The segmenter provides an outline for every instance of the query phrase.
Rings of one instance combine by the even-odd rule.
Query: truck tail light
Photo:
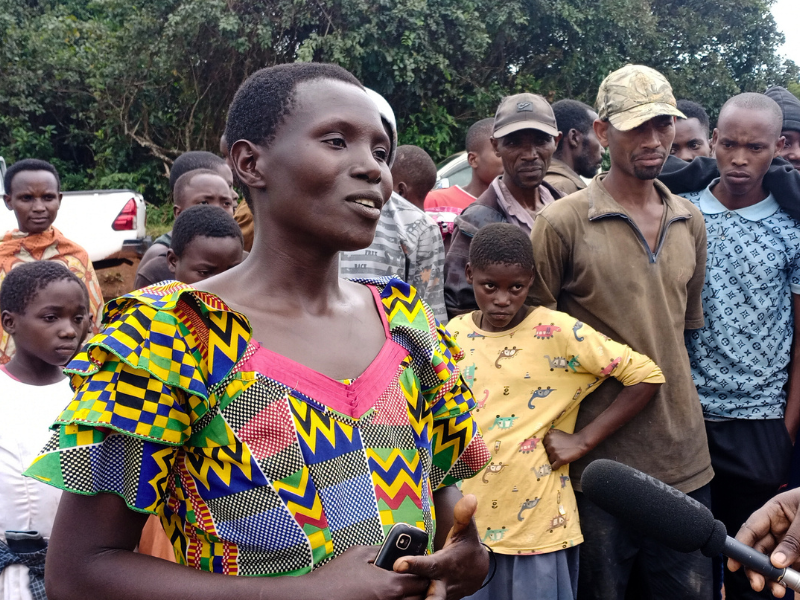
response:
[[[112,229],[116,231],[129,230],[135,230],[136,226],[137,206],[135,201],[132,197],[125,205],[112,224]]]

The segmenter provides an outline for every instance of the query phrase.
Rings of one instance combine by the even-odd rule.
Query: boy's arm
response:
[[[429,578],[383,570],[370,563],[377,555],[377,546],[356,546],[312,573],[297,577],[232,577],[228,575],[209,573],[133,552],[148,515],[130,511],[122,499],[112,493],[87,496],[66,492],[62,496],[47,554],[46,587],[49,600],[75,599],[120,600],[173,600],[177,598],[191,598],[195,600],[218,600],[222,598],[236,598],[242,600],[316,600],[322,595],[335,600],[422,598],[429,586]]]
[[[786,427],[793,443],[795,442],[798,430],[800,426],[800,353],[800,318],[800,295],[792,293],[793,306],[794,334],[792,346],[791,360],[789,366],[789,372],[787,398],[784,418]]]
[[[543,440],[552,468],[556,469],[582,457],[638,414],[647,404],[664,381],[664,376],[656,364],[646,356],[633,351],[630,347],[616,342],[598,332],[586,324],[580,324],[580,341],[571,332],[570,322],[566,322],[561,329],[567,332],[566,355],[579,361],[576,372],[594,374],[600,380],[612,376],[621,382],[625,387],[611,404],[590,423],[573,435],[552,428]]]
[[[544,445],[551,463],[551,467],[555,470],[584,456],[636,415],[647,405],[661,384],[640,383],[624,388],[610,406],[579,432],[569,434],[554,428],[545,436]]]

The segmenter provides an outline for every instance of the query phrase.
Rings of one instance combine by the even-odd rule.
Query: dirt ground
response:
[[[97,274],[103,294],[104,298],[106,302],[114,298],[125,294],[133,290],[133,286],[138,263],[137,258],[132,265],[123,264],[119,266],[98,270]]]

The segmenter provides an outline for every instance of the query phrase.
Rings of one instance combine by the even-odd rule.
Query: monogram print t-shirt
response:
[[[583,542],[568,465],[552,470],[542,442],[551,427],[573,434],[579,403],[608,377],[615,377],[627,387],[641,382],[664,383],[662,371],[648,358],[608,338],[567,314],[540,307],[533,310],[516,328],[493,334],[479,328],[472,313],[453,318],[447,326],[466,355],[460,364],[465,380],[472,389],[477,405],[474,415],[492,454],[491,462],[478,477],[462,483],[462,492],[475,494],[478,498],[477,523],[482,540],[500,554],[529,554],[551,552]]]
[[[707,419],[783,419],[786,400],[784,388],[787,381],[791,346],[794,335],[792,296],[800,293],[800,224],[781,209],[772,194],[757,204],[738,210],[728,210],[711,192],[716,180],[707,189],[685,195],[702,211],[707,229],[708,253],[705,284],[702,293],[705,327],[685,333],[693,378]]]

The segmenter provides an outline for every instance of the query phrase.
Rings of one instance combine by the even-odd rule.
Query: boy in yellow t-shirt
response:
[[[490,584],[471,598],[483,600],[574,600],[577,590],[578,544],[583,542],[574,495],[569,476],[569,463],[581,457],[641,411],[664,380],[661,370],[648,358],[612,340],[566,314],[541,307],[526,307],[524,303],[535,274],[531,243],[525,233],[513,225],[496,223],[482,228],[473,238],[466,272],[480,310],[454,318],[448,325],[466,355],[460,365],[479,405],[475,415],[494,458],[479,477],[463,482],[463,492],[478,496],[477,526],[483,539],[497,553],[497,572]],[[626,386],[613,403],[583,430],[573,434],[579,403],[608,377],[614,377]]]

